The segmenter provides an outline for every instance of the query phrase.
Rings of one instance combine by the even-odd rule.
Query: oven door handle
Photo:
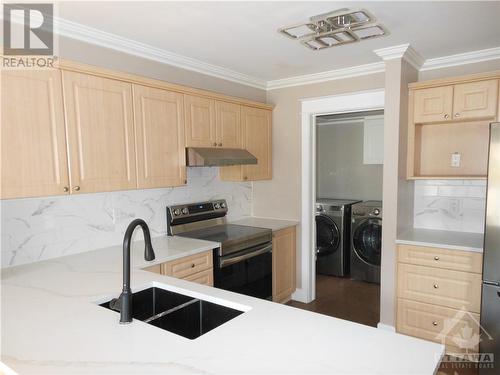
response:
[[[270,244],[265,246],[254,251],[238,256],[226,259],[222,259],[220,262],[220,266],[219,267],[221,268],[249,259],[265,253],[268,252],[272,252],[272,243]]]

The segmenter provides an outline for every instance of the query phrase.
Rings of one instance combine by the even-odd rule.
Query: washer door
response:
[[[341,236],[340,231],[337,225],[332,218],[325,215],[316,215],[316,250],[318,257],[325,256],[331,254],[335,252],[339,249],[340,241]]]
[[[360,222],[354,231],[352,240],[353,242],[353,248],[359,258],[360,258],[367,263],[376,266],[380,266],[381,262],[381,246],[382,220],[379,218],[367,218]]]

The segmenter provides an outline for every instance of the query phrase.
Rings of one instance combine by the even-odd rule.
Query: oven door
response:
[[[221,257],[215,256],[214,281],[214,286],[226,290],[259,298],[272,300],[272,242],[256,246],[225,257]]]

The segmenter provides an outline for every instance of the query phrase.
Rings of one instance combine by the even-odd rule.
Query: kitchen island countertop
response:
[[[119,314],[97,305],[120,294],[122,281],[122,246],[117,246],[10,268],[2,270],[1,318],[2,322],[2,362],[20,374],[122,374],[126,373],[161,374],[309,373],[340,374],[433,374],[445,349],[442,345],[258,299],[141,270],[152,263],[143,261],[143,242],[135,242],[133,246],[131,283],[133,291],[155,286],[233,307],[246,312],[193,341],[136,320],[126,325],[118,324]],[[173,237],[153,239],[157,263],[217,247],[218,243]]]

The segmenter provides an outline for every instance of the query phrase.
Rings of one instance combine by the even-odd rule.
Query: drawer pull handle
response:
[[[438,284],[435,284],[433,285],[434,289],[438,289],[439,288]]]
[[[434,260],[438,261],[440,259],[439,256],[435,256],[434,259]]]
[[[435,321],[432,322],[433,326],[437,326],[439,324]]]
[[[191,265],[191,268],[194,268],[195,266],[195,264],[193,262]]]

